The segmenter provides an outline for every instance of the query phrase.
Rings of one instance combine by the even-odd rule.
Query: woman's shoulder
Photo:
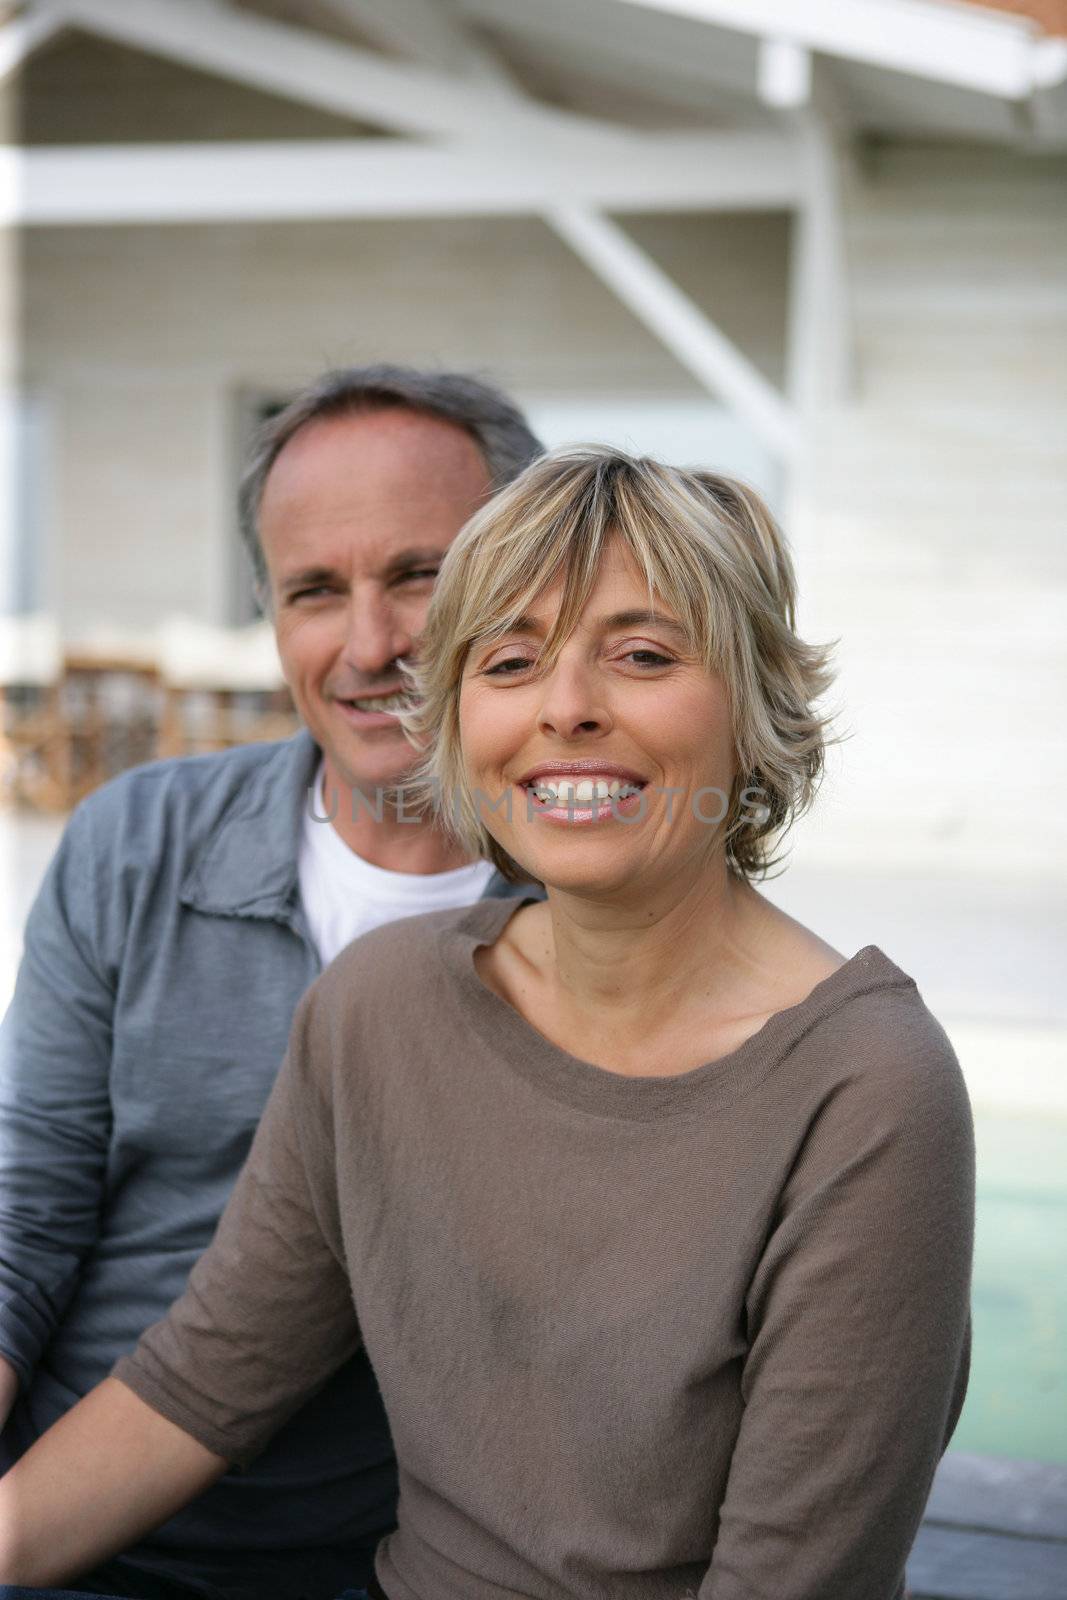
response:
[[[425,998],[416,986],[441,973],[445,951],[467,942],[472,946],[493,938],[519,904],[515,899],[486,897],[466,906],[423,913],[392,920],[352,941],[326,968],[314,986],[319,1003],[343,1009],[368,994],[407,993],[409,1000]]]
[[[464,1029],[457,1002],[454,973],[466,941],[472,946],[493,935],[493,927],[511,901],[485,900],[460,908],[441,910],[391,921],[357,938],[336,957],[304,994],[295,1016],[289,1054],[303,1081],[315,1083],[323,1102],[347,1097],[358,1083],[361,1095],[370,1092],[372,1083],[405,1078],[406,1067],[430,1052],[435,1057],[456,1047]]]
[[[795,1066],[806,1066],[806,1075],[817,1080],[820,1092],[838,1102],[838,1114],[846,1121],[854,1114],[877,1118],[883,1126],[912,1127],[949,1122],[962,1131],[970,1127],[969,1101],[960,1062],[944,1027],[928,1007],[914,979],[878,947],[869,944],[818,984],[806,1004],[810,1025],[802,1028],[793,1053]]]
[[[814,1007],[820,1018],[824,1043],[830,1036],[847,1045],[850,1056],[860,1061],[897,1057],[954,1055],[944,1029],[927,1006],[914,978],[904,971],[879,946],[866,945],[848,960],[839,963],[814,987],[809,1001],[822,1002]]]
[[[881,1254],[899,1247],[920,1254],[929,1248],[932,1230],[945,1226],[959,1241],[966,1238],[973,1206],[975,1156],[973,1118],[963,1073],[946,1031],[929,1009],[914,981],[877,947],[868,945],[827,981],[827,1001],[796,1043],[774,1097],[799,1143],[779,1203],[783,1215],[852,1216],[851,1226]],[[967,1250],[961,1245],[961,1270],[966,1270]]]

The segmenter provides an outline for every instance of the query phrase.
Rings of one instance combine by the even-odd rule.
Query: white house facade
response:
[[[1022,13],[948,0],[261,0],[41,0],[9,10],[0,38],[6,148],[0,152],[2,379],[0,386],[0,607],[53,611],[71,637],[101,624],[147,631],[175,610],[220,623],[247,615],[247,580],[237,551],[234,494],[241,451],[255,416],[324,366],[384,358],[478,369],[513,391],[551,442],[598,437],[747,476],[770,496],[795,541],[806,632],[840,639],[842,745],[803,845],[812,860],[1067,876],[1067,850],[1053,808],[1066,782],[1064,605],[1067,600],[1067,42]]]

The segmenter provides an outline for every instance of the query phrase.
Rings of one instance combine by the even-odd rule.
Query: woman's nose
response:
[[[539,718],[540,732],[569,740],[584,735],[603,733],[611,727],[611,721],[601,680],[598,674],[583,666],[558,662],[545,679]]]

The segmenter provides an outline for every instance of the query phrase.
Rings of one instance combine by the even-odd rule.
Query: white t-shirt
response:
[[[469,905],[481,898],[495,870],[489,862],[476,862],[453,870],[432,874],[417,874],[392,871],[370,864],[346,845],[329,821],[316,821],[305,806],[298,862],[299,890],[310,933],[325,966],[356,937],[390,921],[417,914]],[[322,770],[320,766],[313,789],[321,808]]]

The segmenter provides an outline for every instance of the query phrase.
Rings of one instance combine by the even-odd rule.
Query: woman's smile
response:
[[[545,761],[520,779],[518,786],[526,797],[527,818],[539,817],[568,824],[583,824],[614,819],[625,820],[639,816],[643,808],[641,796],[647,785],[647,779],[630,770],[606,763],[601,759],[591,761]]]
[[[555,784],[545,783],[526,789],[528,816],[571,824],[639,818],[642,808],[642,790],[623,786],[617,781],[564,778]]]

